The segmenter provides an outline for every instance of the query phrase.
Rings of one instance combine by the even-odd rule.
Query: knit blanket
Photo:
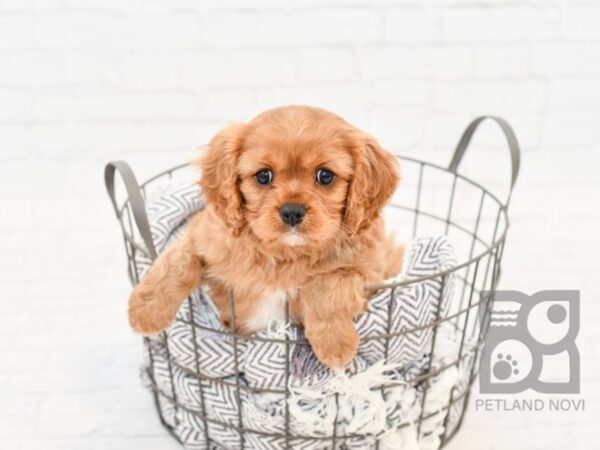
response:
[[[182,305],[175,321],[161,336],[148,339],[142,373],[147,384],[158,392],[158,405],[165,421],[188,449],[286,449],[286,425],[289,432],[287,444],[293,449],[374,449],[377,441],[380,449],[426,450],[439,448],[442,435],[456,428],[463,406],[462,402],[454,403],[446,420],[446,409],[452,394],[455,398],[464,394],[468,386],[470,361],[466,358],[426,380],[418,381],[427,373],[435,373],[458,359],[460,334],[450,322],[444,322],[435,333],[428,325],[435,321],[438,307],[442,318],[455,308],[453,275],[448,275],[444,282],[438,277],[396,288],[392,295],[388,289],[369,299],[367,310],[355,321],[360,340],[358,354],[344,371],[334,371],[321,364],[304,338],[302,330],[289,324],[274,322],[265,330],[254,334],[255,339],[237,339],[237,356],[234,340],[223,328],[207,287],[198,288]],[[146,198],[148,215],[155,247],[159,253],[181,235],[189,217],[204,207],[203,197],[196,183],[190,180],[174,178]],[[456,265],[454,250],[445,236],[416,238],[407,248],[403,271],[394,280],[412,279],[448,270]],[[137,251],[135,259],[139,277],[143,277],[152,260]],[[295,341],[287,355],[285,338]],[[388,341],[377,336],[394,334]],[[286,355],[289,360],[289,371],[286,377]]]

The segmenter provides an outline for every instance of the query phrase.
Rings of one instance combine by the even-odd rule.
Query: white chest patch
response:
[[[278,289],[277,291],[265,292],[263,296],[260,300],[256,309],[252,317],[250,317],[246,324],[246,327],[253,332],[254,332],[266,329],[273,320],[285,320],[285,308],[286,292],[282,289]]]

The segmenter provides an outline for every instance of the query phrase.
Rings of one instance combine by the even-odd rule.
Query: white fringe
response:
[[[288,386],[291,395],[288,402],[291,414],[298,423],[300,428],[305,430],[308,434],[327,435],[333,433],[334,422],[343,423],[344,433],[376,434],[385,430],[387,413],[386,404],[380,391],[373,388],[396,381],[391,375],[385,373],[398,368],[397,365],[389,365],[379,362],[362,372],[349,376],[342,370],[335,371],[333,377],[323,386],[318,390],[310,387]],[[338,405],[336,409],[336,393]]]
[[[421,423],[420,435],[416,423],[421,415],[421,402],[417,400],[417,390],[394,378],[394,371],[400,368],[397,364],[385,364],[381,361],[361,372],[351,375],[346,374],[342,369],[334,371],[332,377],[325,384],[318,387],[293,384],[291,377],[287,386],[290,392],[288,403],[293,431],[315,437],[331,435],[337,422],[337,434],[347,434],[380,435],[379,440],[382,450],[437,450],[440,445],[440,436],[444,433],[443,422],[451,390],[459,381],[459,370],[455,367],[446,368],[428,388],[424,415],[439,412]],[[438,363],[456,358],[456,334],[453,330],[442,325],[438,331],[435,352]],[[272,321],[269,326],[268,333],[269,337],[280,339],[291,336],[291,327],[280,321]],[[398,423],[411,423],[400,428],[390,426],[387,422],[387,416],[400,406]],[[390,383],[398,385],[385,391],[385,400],[381,390],[377,388]]]

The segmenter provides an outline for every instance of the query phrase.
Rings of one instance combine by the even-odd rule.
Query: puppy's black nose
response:
[[[279,210],[279,214],[283,222],[291,226],[295,226],[301,223],[306,213],[306,209],[303,205],[299,204],[290,203],[288,204],[283,204]]]

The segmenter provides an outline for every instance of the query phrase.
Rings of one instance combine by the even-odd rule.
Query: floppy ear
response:
[[[352,234],[357,234],[365,230],[372,221],[379,216],[382,209],[394,193],[400,179],[398,165],[396,158],[381,147],[373,137],[365,133],[360,133],[355,148],[355,165],[347,196],[345,212],[345,223]]]
[[[206,152],[200,162],[202,173],[200,181],[200,185],[208,203],[213,206],[215,210],[224,222],[235,234],[239,234],[245,222],[242,212],[242,201],[237,170],[237,162],[243,143],[246,128],[246,124],[232,124],[216,134],[206,148]]]

